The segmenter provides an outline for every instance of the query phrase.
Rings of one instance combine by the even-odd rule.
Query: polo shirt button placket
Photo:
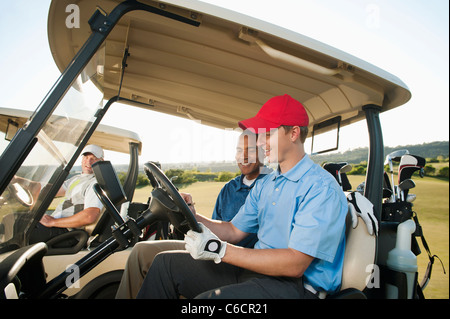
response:
[[[280,189],[278,188],[280,187],[275,187],[275,192],[278,193]],[[272,204],[274,206],[276,206],[276,201],[273,201]],[[278,198],[278,195],[275,196]]]

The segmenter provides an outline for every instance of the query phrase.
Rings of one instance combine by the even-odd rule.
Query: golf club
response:
[[[406,199],[407,202],[412,203],[414,200],[415,202],[416,196],[416,194],[407,194]]]
[[[338,170],[338,175],[339,183],[342,189],[344,188],[343,186],[341,174],[344,174],[350,172],[352,170],[352,166],[351,164],[347,164],[343,166]]]
[[[389,170],[391,175],[392,185],[392,195],[393,197],[391,201],[394,202],[397,200],[399,194],[397,193],[397,189],[395,186],[394,182],[394,178],[393,161],[398,162],[400,162],[402,156],[410,153],[409,152],[408,150],[396,150],[387,155],[385,161],[384,165],[390,164],[389,165]]]
[[[398,187],[400,191],[401,198],[401,201],[404,201],[405,199],[405,195],[404,197],[405,191],[415,187],[416,186],[415,182],[411,179],[405,179],[405,180],[400,183],[399,183]]]

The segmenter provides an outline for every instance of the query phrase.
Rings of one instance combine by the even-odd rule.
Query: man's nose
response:
[[[266,145],[266,139],[264,134],[260,134],[257,139],[257,147],[262,148]]]
[[[243,162],[245,157],[244,156],[244,152],[237,152],[235,156],[235,158],[236,162],[241,163]]]
[[[95,159],[90,157],[87,157],[85,162],[87,163],[85,164],[93,165],[91,164],[95,163]]]

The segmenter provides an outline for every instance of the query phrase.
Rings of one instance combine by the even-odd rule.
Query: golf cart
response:
[[[380,228],[378,236],[370,236],[361,220],[355,229],[348,227],[348,232],[342,290],[336,297],[371,298],[403,298],[415,296],[416,285],[408,282],[410,275],[387,266],[388,253],[396,247],[398,221],[395,217],[385,222],[382,217],[384,177],[384,146],[379,114],[404,104],[412,97],[408,87],[397,77],[359,59],[311,39],[284,29],[243,15],[194,0],[139,1],[101,0],[80,0],[75,4],[69,0],[54,0],[50,6],[48,24],[49,42],[54,59],[62,74],[24,128],[19,129],[0,158],[0,195],[7,190],[14,175],[39,157],[38,136],[43,132],[50,138],[49,144],[64,157],[47,178],[50,185],[35,207],[33,217],[22,231],[22,238],[16,244],[8,262],[0,267],[1,288],[19,291],[24,298],[59,298],[67,288],[66,282],[73,272],[63,272],[52,280],[47,280],[42,276],[34,280],[40,282],[29,291],[19,289],[18,281],[26,283],[28,270],[34,266],[39,274],[48,271],[41,263],[47,245],[27,246],[29,231],[42,216],[82,150],[93,134],[112,103],[118,102],[150,110],[199,121],[203,124],[220,128],[236,128],[238,121],[253,116],[270,97],[287,93],[303,103],[310,117],[310,137],[363,120],[367,122],[370,145],[364,195],[373,205]],[[112,236],[75,263],[79,277],[86,276],[104,260],[117,254],[130,245],[141,229],[161,220],[168,220],[183,233],[189,229],[199,230],[197,223],[171,183],[157,166],[149,162],[144,165],[147,175],[154,185],[149,205],[136,218],[122,219],[116,206],[123,196],[110,166],[97,168],[98,194],[116,225],[116,231]],[[54,134],[73,122],[83,122],[82,128],[75,124],[66,145],[59,147]],[[65,126],[53,123],[52,117],[59,114]],[[380,285],[368,285],[367,277],[378,280]],[[77,28],[67,22],[77,18]],[[29,262],[22,263],[24,255]],[[124,114],[123,119],[133,121]]]

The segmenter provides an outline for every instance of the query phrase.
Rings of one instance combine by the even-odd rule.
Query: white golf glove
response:
[[[378,222],[374,214],[373,205],[368,199],[358,192],[351,192],[347,197],[349,210],[352,216],[352,227],[356,228],[358,224],[358,220],[357,216],[361,217],[365,223],[367,228],[370,235],[373,235],[375,230],[375,235],[378,236]]]
[[[200,233],[190,230],[186,233],[184,241],[186,250],[190,253],[193,258],[197,260],[214,260],[215,263],[221,263],[221,258],[225,255],[226,247],[226,242],[222,241],[205,226],[201,222],[199,224],[203,232]]]

